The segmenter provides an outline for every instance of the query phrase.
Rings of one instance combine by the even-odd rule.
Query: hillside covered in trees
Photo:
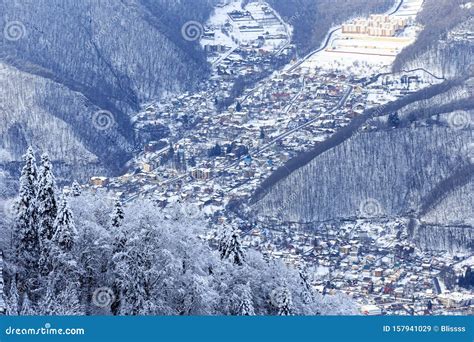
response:
[[[259,252],[242,249],[238,231],[225,226],[219,229],[216,247],[205,238],[207,223],[203,220],[188,217],[185,210],[175,207],[166,211],[158,208],[149,200],[137,201],[124,207],[120,201],[111,201],[102,194],[81,193],[80,187],[75,183],[68,193],[61,193],[56,184],[49,157],[43,154],[38,168],[33,150],[29,149],[26,155],[21,177],[19,195],[0,225],[3,230],[9,230],[11,239],[4,242],[4,253],[7,263],[5,271],[7,315],[86,315],[102,314],[125,315],[287,315],[354,314],[356,309],[350,298],[343,295],[320,295],[309,285],[310,277],[305,270],[290,269],[281,262],[265,260]]]
[[[110,174],[117,173],[135,150],[135,139],[129,115],[138,111],[143,103],[170,93],[193,89],[201,78],[206,76],[208,71],[204,53],[196,43],[186,41],[181,34],[181,26],[188,20],[205,21],[212,9],[212,2],[206,0],[194,1],[153,1],[137,0],[118,2],[72,1],[22,1],[20,6],[10,1],[2,1],[0,24],[6,36],[1,42],[0,63],[0,81],[2,88],[0,103],[2,118],[0,125],[0,165],[7,169],[18,167],[9,164],[20,160],[27,146],[33,145],[39,149],[48,151],[52,161],[62,164],[61,174],[78,179],[94,173]]]
[[[304,226],[316,226],[322,222],[362,218],[361,203],[370,200],[377,204],[376,217],[380,219],[414,218],[411,229],[412,237],[421,247],[455,251],[471,250],[473,245],[472,214],[474,210],[469,190],[472,186],[473,169],[472,150],[473,133],[471,128],[474,106],[472,95],[472,75],[468,74],[463,78],[430,88],[385,106],[381,112],[376,109],[370,109],[322,144],[316,145],[313,150],[289,160],[286,165],[271,174],[255,194],[252,215],[262,220],[278,218],[281,222],[298,223]]]
[[[474,46],[468,42],[461,39],[452,39],[452,33],[460,29],[464,25],[471,28],[473,24],[474,7],[469,6],[470,0],[426,0],[421,11],[416,20],[423,27],[417,38],[415,43],[408,46],[399,53],[393,65],[395,71],[420,67],[430,70],[437,75],[449,78],[465,73],[468,66],[473,64],[472,57],[474,50]]]

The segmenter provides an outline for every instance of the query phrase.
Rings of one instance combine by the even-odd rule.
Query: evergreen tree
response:
[[[467,266],[463,271],[463,274],[459,277],[458,281],[458,285],[461,287],[467,288],[468,289],[472,286],[474,286],[474,272],[472,272],[471,267]]]
[[[38,306],[42,310],[41,314],[48,315],[76,315],[85,314],[79,299],[80,287],[80,275],[85,271],[80,269],[72,251],[75,244],[77,234],[73,218],[67,202],[64,196],[60,200],[57,218],[55,222],[55,233],[51,242],[51,267],[47,279],[47,291],[41,302]]]
[[[399,127],[400,123],[400,119],[397,112],[392,112],[394,113],[389,114],[388,120],[390,128],[391,127]]]
[[[16,281],[13,279],[11,283],[9,292],[6,303],[6,314],[10,316],[15,316],[19,314],[19,295]]]
[[[240,235],[237,229],[229,228],[224,230],[224,233],[221,238],[219,244],[219,252],[222,259],[226,259],[237,265],[242,265],[244,261],[244,255],[241,244],[240,239]]]
[[[74,197],[79,197],[81,195],[82,191],[80,186],[78,182],[76,181],[74,181],[71,186],[71,195]]]
[[[119,228],[122,224],[124,217],[124,212],[123,207],[121,201],[117,198],[115,201],[112,215],[111,226],[114,228]]]
[[[43,154],[41,157],[41,165],[39,169],[37,187],[37,202],[39,219],[38,220],[39,225],[38,226],[40,241],[41,243],[46,242],[52,239],[54,232],[54,224],[57,214],[57,205],[55,193],[55,179],[54,177],[51,163],[47,154]]]
[[[129,239],[124,247],[123,253],[116,253],[114,257],[116,264],[116,286],[119,291],[119,303],[113,303],[111,304],[119,306],[112,310],[117,310],[120,315],[134,315],[153,314],[156,309],[153,303],[153,293],[151,293],[155,283],[161,273],[155,266],[157,253],[156,249],[158,236],[157,232],[153,229],[145,229],[137,233],[135,237]]]
[[[239,306],[238,310],[238,314],[242,316],[254,316],[255,312],[253,304],[251,289],[249,284],[246,284],[242,293],[242,297]]]
[[[428,300],[427,305],[427,310],[430,311],[432,310],[433,306],[432,301],[430,300]]]
[[[120,226],[118,233],[117,231],[114,237],[112,262],[113,275],[112,290],[115,295],[112,301],[111,306],[111,311],[113,315],[118,315],[122,309],[122,304],[121,300],[122,294],[122,287],[124,282],[121,268],[126,261],[126,249],[127,239]]]
[[[170,147],[167,154],[168,156],[168,158],[172,158],[174,155],[174,148],[172,143],[170,143]]]
[[[242,106],[240,102],[237,102],[236,106],[236,110],[237,112],[241,112],[242,110]]]
[[[41,157],[41,164],[38,175],[37,192],[36,201],[38,209],[38,228],[40,247],[40,254],[39,267],[42,275],[47,275],[51,270],[51,263],[50,256],[51,242],[54,232],[54,226],[57,214],[57,204],[55,192],[55,179],[54,177],[51,163],[47,154],[43,154]]]
[[[73,283],[69,283],[66,287],[59,289],[59,294],[55,298],[54,304],[51,311],[52,311],[54,315],[84,315],[84,311],[79,299],[77,284]]]
[[[55,302],[54,285],[50,280],[47,287],[46,288],[46,293],[42,298],[38,305],[40,315],[51,315],[55,314]]]
[[[69,208],[66,198],[63,196],[61,199],[58,210],[58,212],[54,227],[55,233],[52,239],[54,246],[58,248],[63,252],[70,252],[73,247],[75,238],[77,234],[76,229],[71,210]]]
[[[21,316],[32,316],[36,314],[32,303],[31,302],[27,294],[24,295],[24,296],[22,305],[20,313]]]
[[[33,149],[29,147],[24,157],[25,164],[21,172],[18,201],[16,206],[17,214],[13,231],[14,263],[18,267],[17,282],[18,288],[22,294],[25,290],[32,291],[37,283],[37,276],[38,262],[40,255],[40,249],[37,225],[37,208],[36,204],[37,178],[37,171]]]

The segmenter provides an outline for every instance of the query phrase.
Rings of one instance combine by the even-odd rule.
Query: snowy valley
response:
[[[471,2],[464,0],[355,0],[351,2],[318,0],[230,0],[168,1],[129,0],[116,3],[59,1],[53,6],[47,2],[20,6],[4,3],[4,36],[0,61],[0,113],[0,199],[2,207],[0,243],[4,258],[3,310],[8,314],[143,315],[341,315],[364,314],[415,315],[473,314],[474,222],[473,192],[474,38]]]

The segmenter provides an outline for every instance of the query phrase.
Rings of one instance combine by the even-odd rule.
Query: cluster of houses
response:
[[[170,128],[170,135],[160,139],[145,142],[141,155],[136,157],[129,173],[112,180],[102,177],[93,177],[90,184],[95,187],[106,187],[122,194],[125,198],[138,189],[141,181],[146,185],[163,183],[156,190],[161,197],[188,197],[183,188],[189,181],[198,186],[205,182],[205,191],[212,189],[232,195],[222,201],[222,205],[235,198],[249,196],[263,179],[290,158],[324,140],[339,128],[349,123],[351,119],[364,109],[357,105],[368,95],[362,87],[356,86],[341,109],[328,114],[331,109],[335,108],[353,81],[346,76],[322,71],[319,75],[301,76],[297,74],[279,75],[257,85],[252,92],[245,93],[227,108],[221,111],[216,108],[214,80],[210,81],[210,90],[151,105],[136,117],[136,129],[152,125],[164,125]],[[208,193],[203,202],[195,203],[201,207],[213,197]],[[196,187],[191,187],[190,192],[196,200]],[[295,130],[294,134],[282,137],[288,130]],[[311,120],[311,124],[299,129]],[[223,85],[228,81],[222,80]]]
[[[257,69],[268,60],[264,57],[242,62],[242,58],[228,59],[229,75],[220,75],[218,69],[199,91],[165,99],[149,105],[134,118],[137,135],[143,130],[150,132],[149,126],[167,127],[168,133],[153,137],[143,142],[143,151],[131,162],[129,172],[117,178],[91,177],[90,185],[94,188],[106,188],[121,196],[125,200],[130,200],[140,195],[151,195],[159,197],[161,202],[185,201],[190,200],[200,208],[208,211],[224,209],[228,203],[251,195],[266,177],[291,158],[323,141],[363,112],[365,108],[379,105],[395,98],[407,89],[403,84],[405,78],[419,76],[413,75],[402,75],[397,79],[385,77],[368,85],[369,79],[355,77],[347,72],[317,69],[310,73],[297,70],[290,73],[277,73],[256,83],[254,87],[245,90],[225,108],[219,108],[219,103],[230,91],[242,71],[249,67]],[[236,56],[242,51],[235,51]]]
[[[384,223],[379,224],[386,231],[391,231],[390,225],[397,225],[397,232],[403,231],[404,233],[389,234],[381,238],[373,232],[381,227],[372,227],[374,223],[358,221],[347,223],[329,224],[301,229],[255,228],[243,237],[245,246],[259,249],[271,259],[281,259],[294,267],[306,269],[312,276],[314,289],[324,294],[339,292],[347,293],[359,304],[361,314],[372,315],[382,314],[393,315],[472,315],[474,311],[474,294],[469,289],[459,286],[458,276],[473,262],[472,257],[464,256],[450,256],[442,252],[420,252],[408,238],[400,222]]]
[[[128,202],[140,196],[148,196],[164,207],[176,202],[191,203],[209,216],[224,213],[232,203],[249,197],[269,175],[291,158],[325,140],[369,107],[380,105],[427,85],[424,74],[387,75],[375,80],[357,77],[344,70],[315,69],[311,71],[300,69],[289,72],[275,72],[275,51],[270,52],[253,43],[240,43],[237,48],[209,48],[208,53],[226,55],[214,68],[211,76],[197,91],[167,98],[150,104],[133,118],[137,135],[143,137],[143,150],[131,161],[128,173],[116,178],[92,177],[89,186],[94,189],[106,189]],[[272,230],[272,226],[257,225],[245,232],[244,243],[260,250],[270,258],[281,258],[296,267],[311,266],[315,271],[315,288],[325,293],[340,291],[350,294],[361,306],[361,313],[411,314],[434,313],[469,313],[472,296],[458,287],[446,286],[444,272],[458,262],[443,255],[414,253],[415,247],[404,236],[390,236],[383,239],[376,239],[365,229],[359,227],[347,235],[344,228]],[[231,22],[244,23],[255,15],[245,11],[228,12]],[[370,17],[373,22],[391,24],[385,17]],[[242,91],[234,91],[240,86]]]

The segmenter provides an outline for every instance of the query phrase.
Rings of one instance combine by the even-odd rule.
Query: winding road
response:
[[[263,146],[259,148],[249,152],[249,154],[254,156],[260,154],[279,141],[309,126],[318,120],[320,116],[318,116],[299,126],[289,130],[275,137]],[[329,31],[324,42],[323,42],[319,48],[311,52],[304,57],[289,68],[283,71],[285,73],[291,73],[303,63],[311,57],[327,48],[334,34],[338,31],[342,29],[342,26],[338,26]],[[135,199],[141,195],[145,195],[153,192],[159,188],[159,186],[165,186],[186,178],[189,174],[184,174],[168,180],[159,185],[155,185],[146,190],[141,191],[124,200],[124,202],[129,202]],[[325,113],[331,113],[339,109],[344,106],[354,87],[350,86],[337,105]],[[217,168],[222,169],[234,167],[241,162],[242,158],[236,160],[229,163],[227,162],[217,166]],[[288,112],[300,94],[297,94],[291,101],[289,105],[285,108],[284,113]],[[400,0],[400,2],[394,10],[387,15],[393,15],[398,12],[405,0]],[[250,91],[241,102],[242,103],[259,87],[256,87]],[[231,49],[226,56],[231,54],[233,50]],[[218,65],[217,60],[212,66]],[[217,174],[210,178],[213,179],[217,177]],[[381,76],[383,74],[379,74],[377,78]]]

